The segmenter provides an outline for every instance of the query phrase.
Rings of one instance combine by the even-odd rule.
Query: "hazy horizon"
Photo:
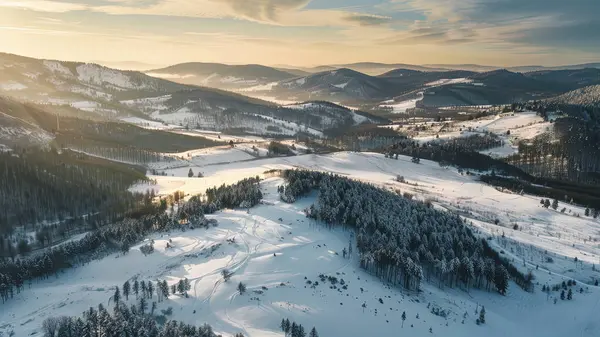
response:
[[[0,0],[0,38],[3,42],[1,51],[39,58],[69,60],[88,62],[98,60],[104,63],[135,62],[160,66],[194,61],[236,64],[288,64],[299,67],[360,62],[423,64],[478,64],[502,67],[529,65],[554,66],[597,61],[600,49],[597,33],[600,29],[600,21],[595,13],[600,12],[600,2],[592,0],[579,0],[575,3],[556,0],[468,0],[196,0],[18,0]]]

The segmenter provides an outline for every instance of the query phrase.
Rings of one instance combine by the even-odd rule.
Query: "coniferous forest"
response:
[[[178,322],[174,320],[167,321],[162,325],[151,315],[147,313],[147,304],[129,306],[125,305],[115,306],[112,314],[100,304],[98,309],[91,308],[83,313],[82,317],[53,317],[45,320],[43,324],[44,335],[48,337],[58,336],[63,337],[75,337],[94,336],[117,337],[123,336],[134,337],[217,337],[210,325],[205,324],[199,327]]]
[[[532,276],[523,274],[491,248],[485,239],[478,239],[457,215],[435,210],[431,205],[407,199],[394,193],[357,181],[325,173],[296,170],[283,171],[288,186],[280,187],[281,199],[289,203],[315,190],[319,191],[316,203],[306,210],[307,217],[323,221],[331,226],[346,226],[355,230],[361,266],[383,280],[411,290],[418,290],[423,279],[436,279],[441,286],[494,289],[503,294],[507,292],[509,277],[526,290],[533,290]]]
[[[261,195],[258,178],[250,178],[233,185],[223,186],[209,190],[206,197],[194,196],[187,201],[183,201],[182,194],[178,192],[171,196],[162,198],[154,203],[149,193],[139,202],[135,212],[129,213],[129,217],[102,227],[85,235],[81,240],[67,242],[57,247],[46,249],[43,253],[33,254],[29,256],[0,259],[0,296],[4,302],[12,298],[14,294],[26,290],[25,285],[37,280],[48,278],[53,275],[59,276],[62,269],[81,265],[95,259],[101,258],[115,251],[128,252],[131,246],[139,242],[151,233],[190,228],[208,227],[212,223],[203,216],[221,209],[238,207],[249,208],[254,206],[260,202]],[[170,206],[174,206],[177,202],[177,209],[168,214],[164,211]]]
[[[35,229],[37,223],[44,221],[55,223],[67,219],[73,219],[101,214],[108,218],[114,218],[134,208],[134,198],[127,190],[133,183],[147,181],[144,169],[96,158],[66,150],[59,152],[30,149],[21,151],[0,153],[0,185],[4,187],[0,192],[0,233],[10,233],[15,227],[24,226],[25,230]]]

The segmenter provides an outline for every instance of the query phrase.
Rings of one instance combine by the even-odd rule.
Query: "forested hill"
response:
[[[144,169],[114,162],[70,151],[59,152],[31,149],[14,152],[0,152],[0,227],[0,233],[9,233],[18,227],[24,226],[25,232],[40,228],[42,221],[61,224],[64,219],[77,219],[82,222],[84,216],[95,215],[87,220],[98,219],[106,220],[117,217],[134,208],[134,198],[126,189],[137,182],[146,180]],[[59,228],[62,233],[66,235],[70,227]],[[52,231],[59,230],[58,226],[51,226]],[[64,223],[70,225],[71,221]]]
[[[167,152],[181,152],[201,148],[216,146],[223,144],[201,137],[196,137],[158,130],[151,130],[127,123],[104,119],[98,117],[88,118],[67,117],[46,111],[43,106],[20,102],[13,99],[0,96],[0,144],[10,147],[28,148],[33,147],[71,148],[113,159],[142,164],[160,159],[160,153]]]

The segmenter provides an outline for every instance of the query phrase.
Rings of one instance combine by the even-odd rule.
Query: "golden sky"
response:
[[[135,61],[143,66],[160,66],[189,61],[304,66],[370,61],[392,63],[427,64],[472,63],[503,66],[528,65],[557,65],[600,61],[600,18],[600,1],[593,0],[54,0],[0,0],[0,51],[41,58],[112,63]]]

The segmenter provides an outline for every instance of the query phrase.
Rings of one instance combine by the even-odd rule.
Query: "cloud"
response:
[[[66,2],[62,1],[30,0],[0,0],[0,7],[17,8],[40,11],[43,12],[57,13],[61,13],[80,10],[85,10],[87,6],[78,3]]]
[[[390,17],[377,15],[353,13],[348,15],[343,18],[350,22],[357,23],[361,26],[374,26],[383,25],[391,22],[392,18]]]
[[[526,44],[562,48],[593,49],[600,50],[600,39],[597,34],[600,30],[600,1],[596,0],[392,0],[392,10],[416,10],[426,16],[429,23],[450,24],[450,30],[467,26],[474,27],[478,30],[485,30],[485,34],[480,34],[483,43],[502,43]]]
[[[224,3],[230,6],[234,13],[240,16],[251,19],[261,21],[277,21],[279,13],[284,12],[298,10],[307,5],[312,0],[210,0],[215,2]]]

